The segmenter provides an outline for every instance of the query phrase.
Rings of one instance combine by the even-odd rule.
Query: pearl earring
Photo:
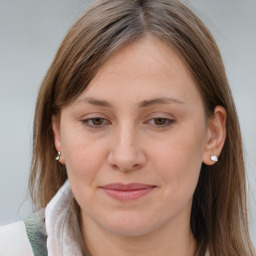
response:
[[[60,160],[61,152],[59,151],[57,156],[56,159],[58,162]]]
[[[210,158],[213,162],[217,162],[218,161],[218,157],[214,155],[213,154]]]

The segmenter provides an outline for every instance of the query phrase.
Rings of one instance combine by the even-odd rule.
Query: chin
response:
[[[151,230],[150,227],[146,226],[148,227],[137,226],[133,226],[133,224],[129,224],[131,225],[121,225],[109,226],[107,227],[107,231],[113,234],[120,236],[135,237],[144,235],[150,233]]]
[[[111,218],[111,220],[106,220],[105,222],[97,223],[100,225],[106,230],[111,233],[120,236],[140,236],[152,232],[157,225],[152,223],[152,221],[146,221],[148,220],[144,217],[142,218],[138,218],[138,213],[136,217],[129,216],[126,218],[125,216],[115,217]]]

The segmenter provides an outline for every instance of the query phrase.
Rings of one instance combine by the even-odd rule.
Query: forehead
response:
[[[77,101],[84,97],[113,98],[112,96],[117,96],[121,99],[128,100],[128,96],[132,96],[134,100],[143,100],[146,98],[170,96],[176,98],[178,97],[187,100],[195,95],[200,101],[200,96],[193,79],[186,65],[175,51],[163,41],[151,36],[132,43],[116,52],[100,69],[89,85],[78,98]]]

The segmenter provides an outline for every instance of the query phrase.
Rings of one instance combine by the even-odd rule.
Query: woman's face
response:
[[[206,148],[208,135],[202,99],[188,70],[178,55],[169,46],[154,37],[149,37],[129,45],[118,52],[101,68],[91,83],[81,94],[75,102],[62,109],[59,131],[54,118],[53,123],[56,147],[62,154],[61,162],[65,164],[73,193],[81,209],[83,223],[87,224],[112,233],[128,236],[146,234],[162,228],[176,228],[189,227],[190,214],[193,194],[196,187],[202,162],[207,153]]]

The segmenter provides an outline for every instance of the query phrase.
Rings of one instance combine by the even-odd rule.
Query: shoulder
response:
[[[47,235],[45,225],[45,211],[44,209],[40,211],[35,213],[24,220],[27,236],[28,238],[34,254],[32,255],[37,256],[42,256],[47,255]]]
[[[47,249],[46,245],[47,237],[45,229],[44,216],[44,210],[42,210],[30,216],[22,221],[16,222],[15,223],[0,227],[0,256],[42,256],[47,255]]]
[[[19,221],[8,225],[2,226],[0,228],[0,255],[3,256],[24,256],[32,256],[33,254],[32,248],[30,244],[29,240],[27,236],[25,225],[23,221]]]

